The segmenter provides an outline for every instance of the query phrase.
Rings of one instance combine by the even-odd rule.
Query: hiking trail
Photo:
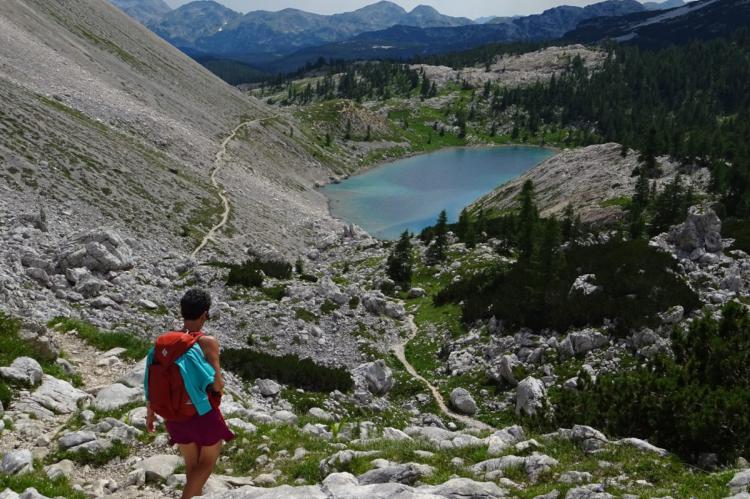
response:
[[[214,235],[226,225],[228,221],[230,212],[230,203],[225,190],[217,180],[217,175],[223,165],[228,145],[236,136],[242,128],[254,124],[258,124],[275,118],[280,115],[277,114],[269,117],[251,120],[243,122],[236,126],[226,138],[222,142],[220,147],[215,156],[214,163],[210,176],[211,182],[223,204],[223,212],[220,221],[207,232],[200,243],[191,254],[194,259],[200,251],[205,248],[209,241],[214,240]]]
[[[420,375],[407,359],[405,352],[405,346],[415,337],[419,330],[410,314],[406,320],[406,322],[410,330],[409,335],[401,342],[392,346],[391,350],[407,371],[413,378],[418,380],[429,389],[439,408],[442,413],[447,416],[463,423],[470,427],[476,428],[480,430],[494,430],[494,428],[487,424],[465,415],[457,414],[448,407],[442,395],[437,388],[430,383],[427,379]]]

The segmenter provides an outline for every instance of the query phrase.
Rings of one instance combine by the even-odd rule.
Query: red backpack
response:
[[[204,333],[187,333],[178,331],[165,333],[157,338],[154,350],[153,361],[149,368],[148,387],[150,404],[155,413],[168,421],[186,421],[195,416],[197,412],[188,395],[180,370],[174,362],[193,347]]]

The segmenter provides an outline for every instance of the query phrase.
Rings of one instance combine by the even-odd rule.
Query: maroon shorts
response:
[[[207,447],[212,446],[221,441],[227,442],[232,440],[236,437],[230,430],[226,424],[223,417],[218,409],[214,409],[202,416],[197,415],[186,421],[166,421],[166,428],[170,436],[170,444],[187,444],[194,443],[201,447]]]

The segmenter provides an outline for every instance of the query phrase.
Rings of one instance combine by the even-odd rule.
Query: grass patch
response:
[[[295,318],[300,319],[306,322],[311,323],[319,323],[319,317],[315,314],[301,307],[297,307],[295,310]]]
[[[70,318],[58,317],[49,322],[48,326],[66,332],[76,331],[77,335],[87,343],[92,346],[102,351],[107,351],[114,348],[120,347],[127,349],[122,356],[128,359],[138,361],[144,358],[152,346],[151,342],[145,340],[130,333],[102,331],[88,322]]]
[[[271,299],[276,301],[280,301],[284,297],[286,293],[286,289],[287,289],[285,285],[276,285],[278,286],[266,287],[262,288],[261,291],[264,295]]]
[[[41,494],[48,497],[63,497],[69,499],[86,499],[86,495],[72,488],[66,477],[61,477],[55,480],[50,480],[44,472],[36,469],[33,473],[11,476],[0,473],[0,491],[8,489],[20,494],[27,489],[33,487]]]
[[[27,342],[20,338],[21,322],[0,312],[0,366],[8,366],[18,357],[24,356],[33,358],[39,362],[45,374],[69,381],[76,386],[83,385],[80,375],[69,375],[56,363],[35,349]],[[7,408],[17,389],[17,385],[0,379],[0,402]]]
[[[50,463],[58,462],[64,459],[68,459],[81,465],[103,466],[117,458],[124,459],[128,457],[130,451],[128,446],[118,441],[114,441],[111,447],[102,452],[94,453],[85,450],[73,451],[58,451],[53,453],[46,459]]]
[[[326,299],[320,308],[321,312],[326,315],[329,315],[336,310],[340,309],[340,305],[334,302],[329,299]]]

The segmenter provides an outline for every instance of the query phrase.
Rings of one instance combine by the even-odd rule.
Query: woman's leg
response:
[[[203,488],[214,469],[217,460],[222,450],[223,442],[221,441],[214,445],[209,447],[199,447],[196,461],[192,469],[187,469],[187,482],[183,491],[182,499],[190,499],[196,496],[202,495]]]
[[[193,443],[188,444],[178,444],[178,447],[184,459],[186,473],[187,483],[189,485],[198,465],[200,453],[200,447]],[[186,486],[182,495],[183,499],[193,497],[186,495],[188,490],[188,486]]]

